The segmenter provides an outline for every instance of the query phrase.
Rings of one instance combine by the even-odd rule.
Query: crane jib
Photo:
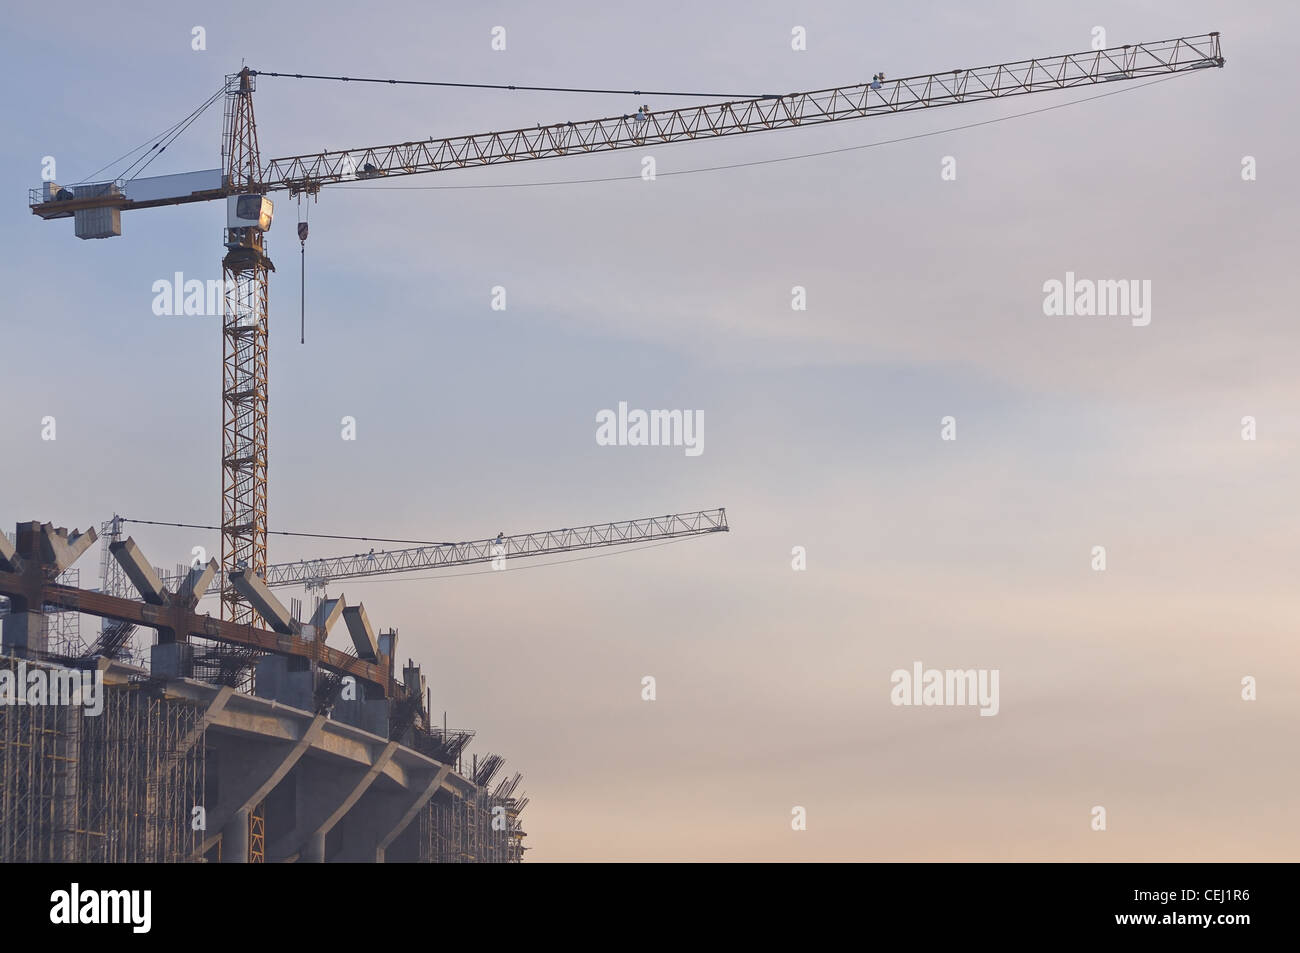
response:
[[[300,155],[270,160],[260,171],[255,186],[232,187],[228,176],[214,182],[210,172],[62,186],[50,181],[29,193],[30,210],[42,218],[88,217],[100,209],[116,215],[125,210],[210,201],[247,192],[313,193],[330,184],[576,155],[814,125],[1113,82],[1183,73],[1224,66],[1218,32],[966,69],[959,69],[778,96],[659,110],[647,110],[577,122],[569,121],[511,130]],[[207,176],[200,186],[182,180],[187,176]],[[121,233],[119,229],[82,237],[104,237]],[[251,96],[251,90],[241,89],[236,95]]]
[[[375,551],[336,557],[314,558],[267,566],[263,578],[268,588],[296,585],[319,590],[332,581],[425,570],[452,569],[490,563],[494,569],[504,568],[505,563],[516,558],[546,556],[625,545],[635,545],[730,531],[725,508],[506,536],[502,535],[469,542],[452,542],[394,550]],[[178,591],[185,581],[184,575],[162,575],[162,583],[171,591]],[[218,573],[206,591],[215,594],[221,590],[224,581]]]

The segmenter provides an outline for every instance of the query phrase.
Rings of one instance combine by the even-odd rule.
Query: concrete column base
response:
[[[325,863],[325,848],[326,834],[322,832],[310,834],[304,843],[299,861],[305,863]]]
[[[238,810],[222,828],[221,863],[249,863],[250,810]]]
[[[151,650],[151,672],[155,677],[190,678],[193,673],[193,647],[188,643],[178,642],[154,644]]]
[[[4,617],[2,643],[4,653],[24,657],[32,657],[48,651],[48,618],[44,613],[31,611],[12,613]]]

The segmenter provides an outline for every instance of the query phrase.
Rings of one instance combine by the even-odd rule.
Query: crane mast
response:
[[[237,215],[228,217],[224,243],[227,251],[223,259],[223,381],[221,579],[241,569],[264,575],[267,563],[269,273],[275,268],[266,254],[263,216],[239,215],[239,204],[260,193],[260,159],[252,96],[255,81],[247,68],[227,77],[223,138],[223,172]],[[227,586],[222,595],[221,617],[235,623],[253,623],[253,609],[233,587]],[[256,224],[240,221],[256,218]]]

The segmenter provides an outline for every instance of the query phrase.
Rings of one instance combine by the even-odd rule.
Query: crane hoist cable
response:
[[[298,200],[298,213],[297,234],[300,240],[300,344],[305,344],[305,242],[309,233],[308,208],[303,205],[303,196],[299,193]]]

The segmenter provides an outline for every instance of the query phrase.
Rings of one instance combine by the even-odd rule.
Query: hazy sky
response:
[[[1300,655],[1295,636],[1300,440],[1295,219],[1300,148],[1290,45],[1300,14],[1287,2],[689,3],[666,0],[650,8],[591,3],[367,6],[344,3],[143,4],[130,16],[85,3],[8,10],[0,66],[7,90],[0,168],[10,198],[0,228],[8,301],[0,311],[0,520],[93,526],[112,515],[208,524],[220,522],[220,318],[154,316],[155,280],[220,277],[222,209],[216,204],[125,213],[122,238],[90,242],[29,215],[25,195],[53,155],[61,182],[77,181],[188,113],[237,68],[474,82],[747,92],[809,89],[1088,49],[1099,25],[1112,45],[1220,30],[1227,67],[1003,122],[816,158],[671,177],[674,172],[867,145],[1085,99],[1088,89],[804,129],[327,189],[309,211],[306,346],[298,344],[298,208],[281,193],[271,233],[271,529],[458,540],[726,505],[731,534],[556,566],[435,580],[392,577],[337,586],[426,669],[436,708],[525,775],[530,860],[1295,859]],[[263,158],[626,113],[637,98],[334,84],[262,77],[255,99]],[[706,449],[596,446],[595,414],[618,405],[702,411]],[[891,705],[891,672],[925,668],[999,670],[1000,711]],[[1043,283],[1078,277],[1151,281],[1149,326],[1121,317],[1044,315]],[[214,107],[148,173],[218,167],[221,117]],[[130,526],[153,562],[172,566],[218,534]],[[272,562],[352,549],[272,537]],[[496,186],[611,177],[619,181],[523,188]],[[340,439],[342,416],[356,417],[358,440]],[[643,156],[654,155],[660,178],[640,180]],[[794,285],[807,288],[807,311],[791,310]],[[493,286],[507,288],[507,310],[490,309]],[[83,583],[93,585],[98,552],[83,559]],[[657,700],[641,700],[642,676],[657,679]],[[792,27],[806,27],[807,50],[791,50]],[[1241,699],[1243,677],[1257,678],[1258,700]],[[806,547],[807,571],[792,570],[792,547]],[[793,807],[807,809],[807,831],[791,830]],[[507,50],[490,49],[495,25],[506,26]],[[941,440],[942,417],[956,418],[957,440]],[[1107,809],[1107,831],[1090,829],[1096,805]]]

